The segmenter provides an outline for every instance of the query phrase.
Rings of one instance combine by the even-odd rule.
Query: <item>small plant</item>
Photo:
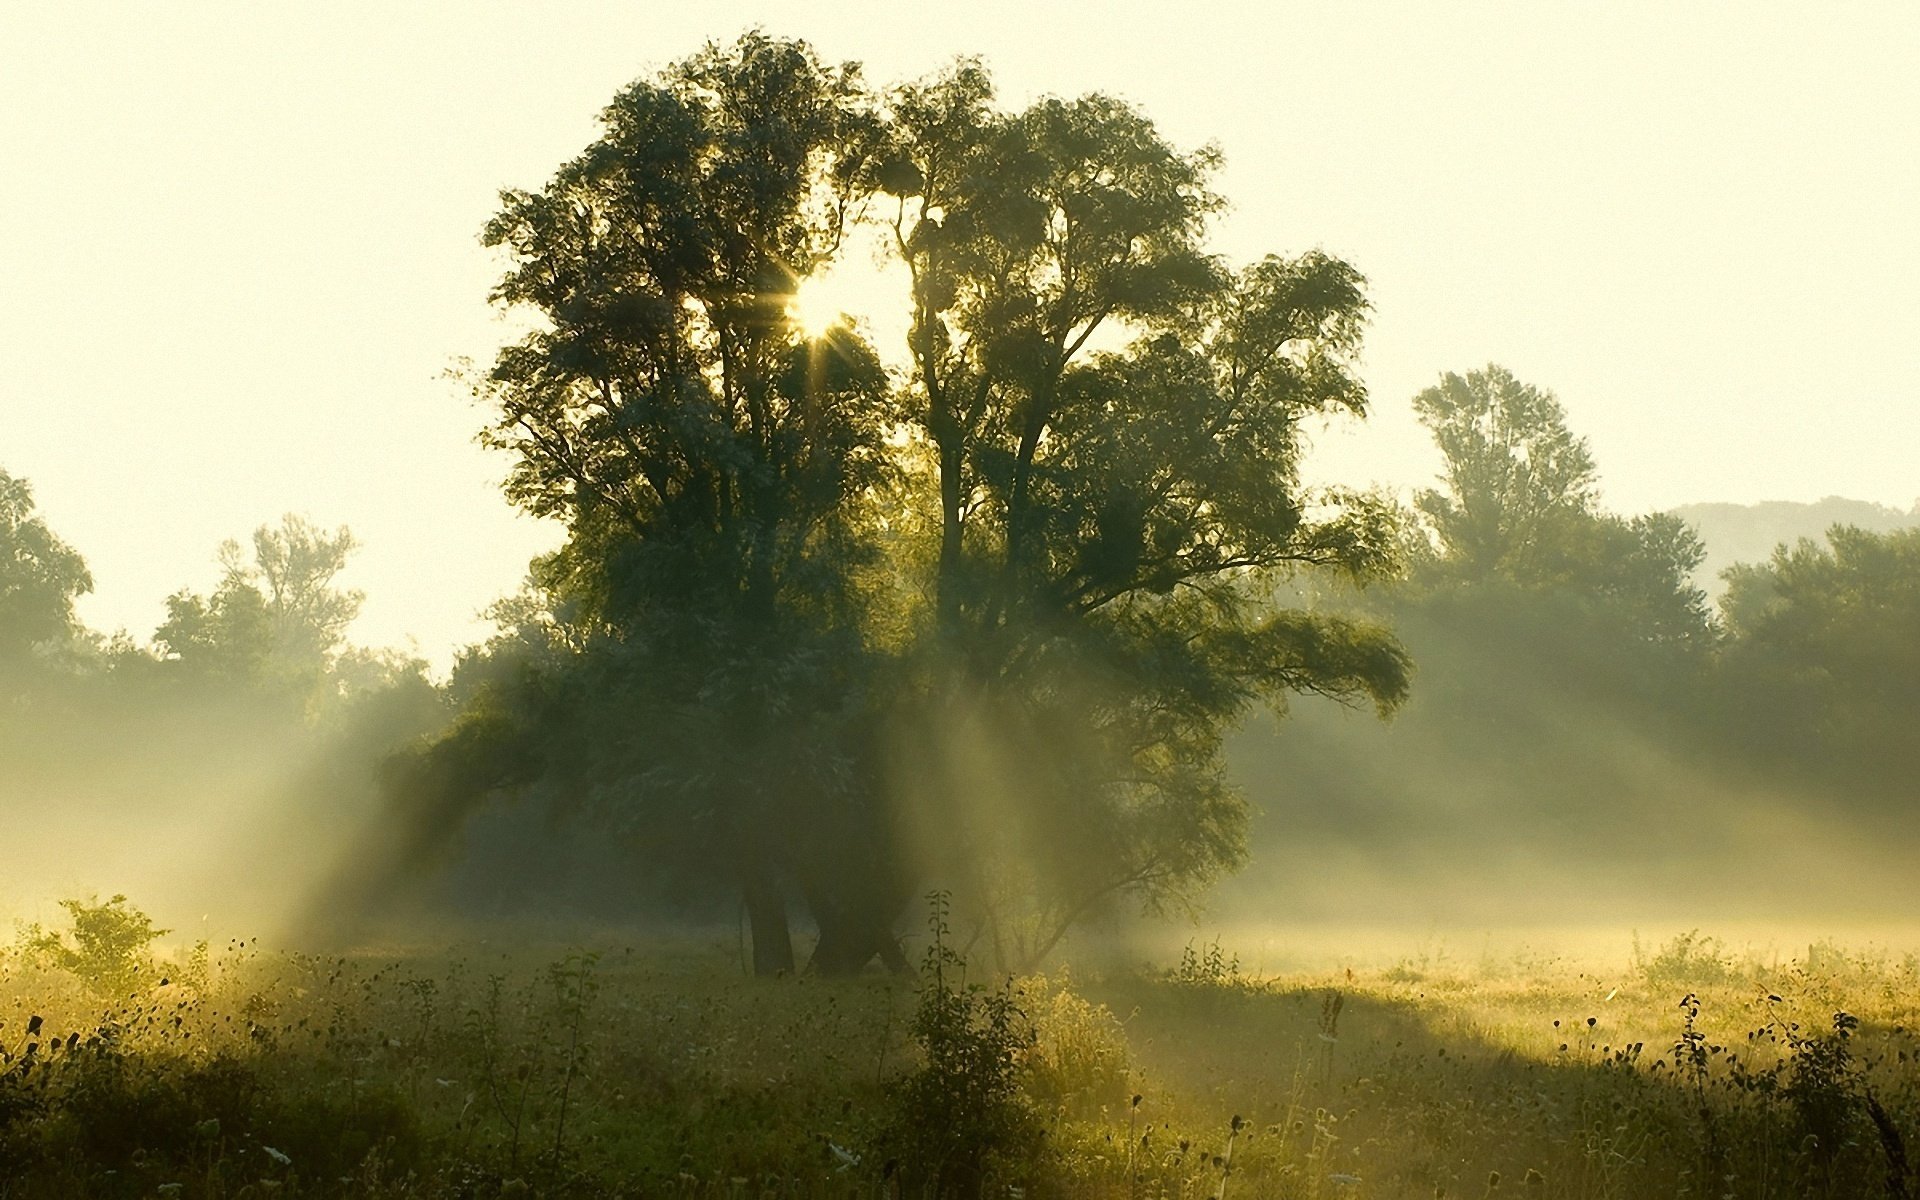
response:
[[[1858,1018],[1844,1011],[1834,1013],[1831,1034],[1804,1034],[1791,1029],[1786,1040],[1792,1057],[1784,1092],[1806,1134],[1811,1137],[1815,1156],[1822,1162],[1830,1161],[1851,1138],[1860,1105],[1849,1039],[1859,1025]]]
[[[61,900],[59,904],[69,913],[72,929],[63,933],[32,924],[21,930],[21,945],[28,955],[77,976],[100,996],[118,996],[136,990],[152,968],[148,947],[169,931],[155,926],[146,914],[129,903],[126,895],[117,894],[103,904],[94,898]]]
[[[1711,1062],[1722,1051],[1718,1045],[1712,1045],[1699,1023],[1701,1004],[1696,994],[1690,993],[1678,1003],[1683,1015],[1681,1034],[1672,1047],[1671,1056],[1676,1076],[1689,1094],[1689,1105],[1697,1115],[1696,1137],[1700,1178],[1720,1178],[1724,1155],[1718,1121],[1709,1095],[1712,1082]]]
[[[581,1035],[586,1012],[600,987],[594,975],[600,956],[597,952],[580,951],[570,954],[549,968],[549,981],[554,990],[558,1014],[567,1032],[567,1043],[559,1079],[554,1088],[558,1109],[551,1158],[557,1167],[564,1153],[566,1125],[573,1086],[585,1062],[586,1054]]]
[[[1249,982],[1241,973],[1238,955],[1228,955],[1216,939],[1202,945],[1198,951],[1191,941],[1183,948],[1181,962],[1171,975],[1174,982],[1188,987],[1238,990],[1249,986]]]
[[[1703,935],[1696,929],[1678,935],[1648,956],[1635,934],[1633,954],[1635,965],[1649,983],[1658,986],[1692,987],[1732,981],[1738,974],[1734,963],[1719,939]]]
[[[930,896],[932,941],[924,959],[918,1005],[908,1030],[923,1055],[921,1064],[893,1086],[891,1119],[880,1140],[905,1181],[937,1196],[981,1194],[986,1180],[1022,1176],[1039,1157],[1043,1141],[1042,1123],[1020,1089],[1021,1067],[1036,1037],[1009,981],[996,988],[964,983],[965,959],[948,944],[948,895],[938,891]]]

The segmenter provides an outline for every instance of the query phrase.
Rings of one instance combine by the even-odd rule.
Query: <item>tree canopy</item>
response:
[[[1703,650],[1713,637],[1705,596],[1690,579],[1705,554],[1697,534],[1679,518],[1662,512],[1627,518],[1605,511],[1599,503],[1599,476],[1587,443],[1568,427],[1564,409],[1552,393],[1520,381],[1503,367],[1492,365],[1464,376],[1452,372],[1414,397],[1415,412],[1433,436],[1444,460],[1442,487],[1420,492],[1415,504],[1430,529],[1438,554],[1427,557],[1424,575],[1470,585],[1493,585],[1559,595],[1574,601],[1583,621],[1612,625],[1628,642]]]
[[[1320,413],[1365,410],[1353,363],[1367,307],[1360,273],[1324,252],[1230,268],[1205,248],[1216,151],[1176,151],[1136,109],[1103,95],[1000,109],[984,68],[964,62],[925,81],[874,90],[852,64],[824,64],[806,45],[753,34],[623,89],[602,116],[603,135],[537,191],[509,191],[484,235],[510,262],[494,300],[538,315],[535,331],[502,351],[479,390],[497,415],[486,440],[511,455],[510,498],[567,524],[568,543],[533,571],[546,614],[469,665],[477,708],[508,715],[489,734],[420,751],[496,762],[487,785],[580,799],[657,861],[664,846],[739,885],[763,971],[788,966],[785,896],[797,893],[821,931],[814,964],[835,971],[898,955],[890,928],[917,885],[945,881],[1009,963],[1043,952],[1070,922],[1126,894],[1151,905],[1180,902],[1238,860],[1246,810],[1220,769],[1220,737],[1255,702],[1306,689],[1391,709],[1407,687],[1406,656],[1375,624],[1276,605],[1273,587],[1296,569],[1322,568],[1369,579],[1393,561],[1393,520],[1382,502],[1301,487],[1302,423]],[[834,264],[858,229],[878,229],[911,279],[905,364],[891,372],[852,322],[810,338],[790,312],[799,281]]]
[[[27,482],[0,470],[0,677],[26,669],[35,649],[62,644],[78,631],[73,605],[76,598],[91,591],[94,583],[82,557],[51,531],[37,514],[31,488]]]

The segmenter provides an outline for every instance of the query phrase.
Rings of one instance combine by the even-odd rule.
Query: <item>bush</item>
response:
[[[125,896],[117,894],[103,904],[93,898],[61,900],[59,905],[68,911],[73,928],[65,933],[46,930],[35,923],[22,930],[21,945],[27,955],[77,976],[100,996],[122,996],[137,989],[153,968],[147,947],[170,931],[155,927],[146,914],[131,905]]]
[[[1637,935],[1634,940],[1634,962],[1649,984],[1659,987],[1690,987],[1729,982],[1739,977],[1735,965],[1719,939],[1701,935],[1697,929],[1676,936],[1663,945],[1649,958],[1641,948]]]
[[[924,961],[918,1005],[909,1030],[923,1057],[919,1066],[894,1084],[888,1120],[879,1143],[909,1189],[937,1196],[982,1195],[986,1181],[1024,1178],[1036,1164],[1043,1146],[1042,1122],[1020,1088],[1021,1065],[1036,1042],[1033,1026],[1019,1003],[1010,980],[997,988],[964,984],[965,960],[947,944],[947,896],[938,892],[931,898],[933,942]]]
[[[1184,987],[1236,991],[1249,990],[1254,983],[1241,973],[1238,956],[1227,954],[1217,939],[1207,943],[1197,951],[1191,940],[1183,949],[1180,964],[1170,974],[1171,981]]]

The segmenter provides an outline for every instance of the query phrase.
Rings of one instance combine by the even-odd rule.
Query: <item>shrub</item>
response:
[[[947,944],[947,896],[940,892],[931,896],[933,941],[924,960],[918,1005],[908,1030],[923,1056],[920,1065],[896,1082],[890,1096],[890,1116],[878,1141],[908,1187],[934,1196],[974,1196],[982,1193],[986,1180],[1024,1177],[1036,1165],[1043,1143],[1042,1122],[1020,1089],[1021,1065],[1036,1042],[1033,1028],[1009,980],[996,988],[964,983],[965,960]]]
[[[93,898],[61,900],[59,905],[68,911],[72,927],[68,932],[46,930],[36,924],[24,928],[21,937],[22,947],[29,956],[74,974],[101,996],[123,995],[138,988],[152,967],[147,947],[170,931],[155,927],[147,915],[129,903],[126,896],[117,894],[103,904]]]
[[[1697,929],[1675,936],[1649,957],[1645,954],[1636,935],[1634,941],[1634,963],[1649,984],[1657,986],[1691,987],[1729,982],[1738,977],[1735,965],[1719,939],[1701,935]]]

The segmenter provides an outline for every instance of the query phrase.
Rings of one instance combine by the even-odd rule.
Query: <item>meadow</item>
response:
[[[130,902],[69,904],[72,928],[21,928],[0,977],[0,1189],[4,1197],[568,1196],[1445,1197],[1902,1197],[1916,1194],[1909,1149],[1920,1133],[1920,961],[1817,944],[1790,958],[1741,957],[1696,934],[1671,940],[1605,972],[1513,957],[1459,964],[1418,956],[1382,967],[1256,976],[1219,943],[1190,943],[1174,965],[982,980],[944,942],[930,943],[919,979],[746,978],[730,944],[657,940],[587,949],[487,943],[315,957],[238,942],[155,953],[155,929]]]

